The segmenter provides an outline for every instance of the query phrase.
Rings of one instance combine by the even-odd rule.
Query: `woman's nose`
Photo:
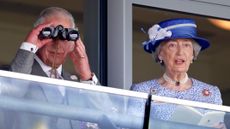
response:
[[[182,54],[183,50],[183,49],[182,45],[178,45],[177,48],[177,54],[180,54],[178,55]]]

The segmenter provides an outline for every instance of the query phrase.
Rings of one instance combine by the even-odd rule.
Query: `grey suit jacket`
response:
[[[47,76],[43,70],[42,69],[38,62],[34,59],[35,54],[31,52],[24,50],[19,49],[16,55],[16,56],[12,62],[10,68],[11,71],[23,73],[35,75],[42,76],[48,77]],[[62,75],[65,80],[70,80],[75,81],[77,80],[73,80],[70,78],[70,74],[66,72],[63,69]]]
[[[63,97],[65,100],[65,105],[68,105],[85,108],[89,108],[101,110],[111,109],[115,107],[107,94],[99,93],[92,94],[84,93],[79,93],[79,91],[75,89],[66,89],[66,94],[64,98],[57,89],[58,88],[44,86],[42,85],[38,85],[28,86],[25,90],[25,87],[22,92],[23,93],[22,97],[26,99],[31,99],[37,101],[42,101],[50,103],[61,104],[63,103]],[[74,120],[69,120],[36,114],[27,113],[22,112],[20,113],[8,112],[5,117],[6,117],[5,122],[12,121],[14,123],[7,125],[6,129],[27,129],[40,128],[40,123],[45,123],[46,129],[64,129],[62,128],[69,129],[79,129],[81,125],[81,122]],[[11,71],[30,74],[34,75],[43,76],[47,76],[38,63],[34,59],[35,54],[28,51],[23,50],[19,49],[11,65]],[[69,73],[63,71],[62,75],[65,80],[72,80]]]

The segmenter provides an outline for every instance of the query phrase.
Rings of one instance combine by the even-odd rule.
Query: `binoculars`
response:
[[[41,30],[38,36],[38,38],[42,40],[43,39],[47,39],[49,38],[62,40],[75,41],[79,39],[79,34],[78,30],[70,28],[65,28],[61,25],[59,25],[55,27],[46,27]]]

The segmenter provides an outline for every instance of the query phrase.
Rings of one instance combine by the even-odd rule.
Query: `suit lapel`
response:
[[[32,72],[31,73],[32,75],[36,75],[40,76],[49,77],[47,75],[43,70],[39,64],[35,59],[34,62],[34,63],[32,67]],[[71,74],[67,72],[64,71],[64,69],[62,69],[62,76],[64,80],[74,81],[78,81],[77,77],[76,79],[71,79]]]
[[[66,80],[73,81],[73,79],[71,79],[71,74],[67,72],[64,71],[64,68],[62,71],[62,77]]]
[[[45,73],[39,64],[35,59],[32,67],[32,71],[31,74],[34,75],[42,76],[47,77],[48,77],[46,73]]]

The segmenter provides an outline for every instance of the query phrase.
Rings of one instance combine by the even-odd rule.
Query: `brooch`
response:
[[[202,92],[203,96],[210,96],[211,94],[211,93],[208,89],[204,89]]]
[[[156,89],[152,88],[150,90],[151,95],[155,95],[157,93]]]

